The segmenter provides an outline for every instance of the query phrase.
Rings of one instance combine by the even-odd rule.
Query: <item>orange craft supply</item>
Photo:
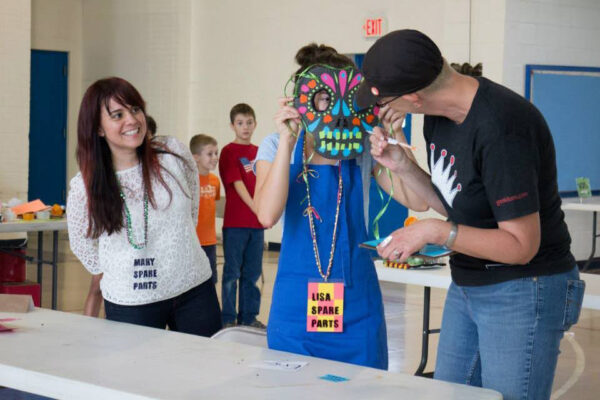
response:
[[[410,269],[411,267],[409,264],[405,263],[397,262],[399,261],[386,260],[384,263],[385,266],[390,268],[401,269]]]
[[[312,81],[309,81],[307,85],[312,89],[316,87],[316,81],[314,80],[310,80]]]
[[[63,214],[63,210],[61,206],[57,204],[54,204],[50,210],[51,215],[57,217],[62,216]]]
[[[404,222],[404,227],[410,226],[412,224],[418,221],[418,218],[417,218],[413,216],[410,216],[406,218]]]
[[[12,212],[16,215],[20,215],[26,213],[34,213],[38,211],[42,211],[48,208],[41,200],[37,199],[27,203],[21,204],[11,208]]]
[[[326,115],[323,120],[324,123],[328,123],[332,121],[332,119],[331,115]]]

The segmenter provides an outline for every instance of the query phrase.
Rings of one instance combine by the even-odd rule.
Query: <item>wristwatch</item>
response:
[[[458,231],[458,226],[455,222],[449,221],[451,223],[451,227],[449,235],[444,245],[445,247],[450,249],[453,245],[456,239]]]

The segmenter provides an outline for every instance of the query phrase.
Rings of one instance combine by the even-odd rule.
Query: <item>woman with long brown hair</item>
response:
[[[79,114],[77,156],[80,172],[71,180],[68,201],[68,232],[72,251],[92,274],[103,274],[101,285],[107,319],[172,330],[209,336],[221,328],[219,306],[208,260],[201,248],[195,230],[198,213],[198,175],[193,158],[185,146],[172,137],[151,138],[147,131],[145,103],[138,91],[127,81],[114,77],[99,80],[90,86],[84,95]]]

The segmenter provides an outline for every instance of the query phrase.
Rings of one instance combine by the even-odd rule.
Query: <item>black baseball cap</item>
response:
[[[443,64],[443,58],[438,47],[428,36],[416,30],[405,29],[391,32],[377,40],[365,55],[362,67],[363,79],[357,93],[357,104],[361,107],[366,107],[373,104],[379,99],[384,97],[399,96],[415,92],[429,86],[441,72]]]

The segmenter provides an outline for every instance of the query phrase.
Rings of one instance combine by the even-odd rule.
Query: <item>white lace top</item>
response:
[[[67,204],[69,241],[72,251],[92,274],[104,274],[100,284],[103,296],[108,301],[122,305],[141,305],[172,298],[208,280],[211,276],[209,261],[201,248],[195,229],[198,216],[199,194],[198,171],[192,155],[182,143],[171,137],[161,137],[168,148],[188,161],[188,168],[176,157],[166,154],[159,154],[159,163],[172,174],[162,170],[163,177],[172,192],[172,199],[169,205],[169,194],[159,181],[154,178],[152,185],[157,208],[148,203],[148,223],[147,244],[145,248],[138,250],[132,247],[128,241],[126,226],[120,232],[109,235],[103,233],[97,240],[86,237],[88,226],[87,195],[80,172],[71,181]],[[130,213],[134,242],[143,242],[144,234],[143,189],[142,164],[116,173],[122,187]]]

